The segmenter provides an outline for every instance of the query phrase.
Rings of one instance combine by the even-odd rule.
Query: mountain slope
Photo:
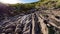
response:
[[[55,4],[58,2],[53,1],[49,1],[45,2],[44,0],[41,2],[43,4],[40,4],[40,1],[35,3],[39,3],[37,4],[33,3],[29,4],[25,4],[27,5],[23,4],[22,5],[20,4],[11,5],[7,4],[9,5],[1,4],[0,5],[0,34],[60,34],[60,9],[59,11],[60,8],[58,7],[57,8]],[[60,5],[56,5],[58,6]],[[44,1],[44,2],[43,3],[43,1]],[[50,5],[49,6],[49,4],[50,4]],[[51,8],[51,6],[52,6],[52,7]]]

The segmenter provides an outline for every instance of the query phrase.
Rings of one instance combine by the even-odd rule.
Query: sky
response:
[[[5,3],[11,4],[22,3],[29,3],[39,1],[37,0],[0,0],[0,2]]]

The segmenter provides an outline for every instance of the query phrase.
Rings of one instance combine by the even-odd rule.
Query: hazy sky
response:
[[[0,0],[0,2],[5,3],[13,4],[18,3],[26,3],[35,2],[39,0]]]

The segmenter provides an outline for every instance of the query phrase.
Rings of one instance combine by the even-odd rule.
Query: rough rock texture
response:
[[[37,11],[33,13],[21,16],[19,15],[13,17],[9,17],[5,16],[6,17],[2,20],[0,20],[0,34],[60,34],[60,10],[44,10],[40,11]],[[2,18],[1,16],[0,18]]]

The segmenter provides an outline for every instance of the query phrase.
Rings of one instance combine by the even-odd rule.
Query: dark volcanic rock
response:
[[[21,16],[22,15],[17,15],[13,17],[8,17],[0,21],[0,33],[6,33],[19,34],[43,34],[41,33],[46,34],[60,34],[60,18],[59,20],[60,16],[60,11],[54,10],[42,10],[44,11],[39,11],[29,14]],[[51,32],[50,33],[50,31],[51,31]]]

